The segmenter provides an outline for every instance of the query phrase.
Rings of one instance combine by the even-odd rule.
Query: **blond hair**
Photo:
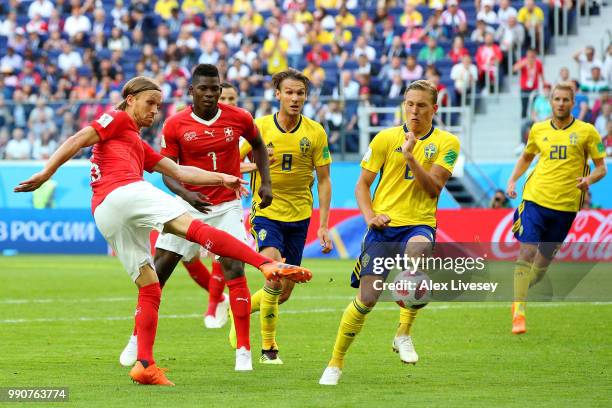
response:
[[[115,107],[118,110],[125,110],[127,107],[127,97],[130,95],[135,95],[141,92],[148,91],[157,91],[161,92],[161,87],[157,82],[150,78],[143,76],[138,76],[131,79],[123,86],[122,93],[123,100]]]
[[[405,98],[408,92],[412,90],[425,91],[430,93],[432,98],[432,103],[433,105],[437,104],[438,95],[438,91],[435,85],[431,81],[425,80],[417,80],[410,83],[406,89],[404,96]]]
[[[566,91],[570,92],[572,101],[574,100],[575,96],[575,91],[574,84],[571,82],[560,82],[556,84],[555,84],[553,88],[551,90],[550,96],[551,100],[556,90]]]

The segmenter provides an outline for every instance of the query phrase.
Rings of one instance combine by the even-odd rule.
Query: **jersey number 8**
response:
[[[284,171],[290,171],[292,166],[292,154],[283,154],[282,159],[281,169]]]

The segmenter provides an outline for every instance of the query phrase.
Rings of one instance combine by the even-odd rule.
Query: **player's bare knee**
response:
[[[189,213],[185,213],[165,223],[164,226],[163,232],[173,234],[182,238],[185,238],[188,229],[194,219]]]
[[[260,250],[261,254],[276,261],[282,261],[282,256],[280,252],[277,248],[271,247],[265,247]]]
[[[161,284],[165,284],[169,278],[179,261],[181,260],[182,256],[173,252],[157,248],[154,260],[155,267],[155,271],[157,275],[158,279]]]
[[[156,273],[153,267],[148,264],[144,264],[146,265],[141,266],[139,270],[140,274],[138,278],[135,280],[136,285],[140,288],[148,285],[153,284],[159,281]]]
[[[410,257],[415,258],[425,256],[430,256],[432,251],[433,244],[429,238],[421,235],[417,235],[409,239],[405,249],[405,254]]]
[[[519,260],[524,262],[533,263],[534,260],[537,252],[537,246],[528,244],[521,244],[519,254]]]
[[[358,296],[360,301],[366,306],[371,308],[375,306],[382,291],[376,289],[377,285],[376,282],[383,282],[384,280],[381,276],[377,276],[367,275],[369,276],[364,276],[360,284],[360,291]]]
[[[238,278],[244,276],[244,265],[242,262],[229,258],[220,258],[219,261],[221,264],[224,276],[226,281]]]

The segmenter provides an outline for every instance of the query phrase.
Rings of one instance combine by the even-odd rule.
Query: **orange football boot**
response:
[[[261,265],[259,269],[264,275],[267,280],[280,280],[280,278],[286,278],[298,283],[303,283],[311,280],[312,274],[308,269],[276,261],[272,261]]]
[[[165,375],[166,368],[159,368],[156,364],[152,364],[145,368],[140,361],[137,361],[131,370],[130,369],[129,376],[136,382],[145,385],[157,385],[174,386],[175,384],[168,380]]]
[[[524,302],[513,302],[512,307],[512,317],[513,315],[512,324],[512,334],[522,334],[526,333],[526,321],[524,307]],[[523,303],[523,305],[519,305],[516,303]]]

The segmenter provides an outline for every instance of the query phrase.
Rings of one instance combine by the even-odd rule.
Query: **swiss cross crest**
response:
[[[186,141],[191,141],[197,138],[197,135],[195,131],[189,131],[184,134],[183,137],[185,140]]]
[[[227,142],[231,142],[234,138],[233,137],[233,128],[231,127],[225,127],[224,130],[225,141]]]

